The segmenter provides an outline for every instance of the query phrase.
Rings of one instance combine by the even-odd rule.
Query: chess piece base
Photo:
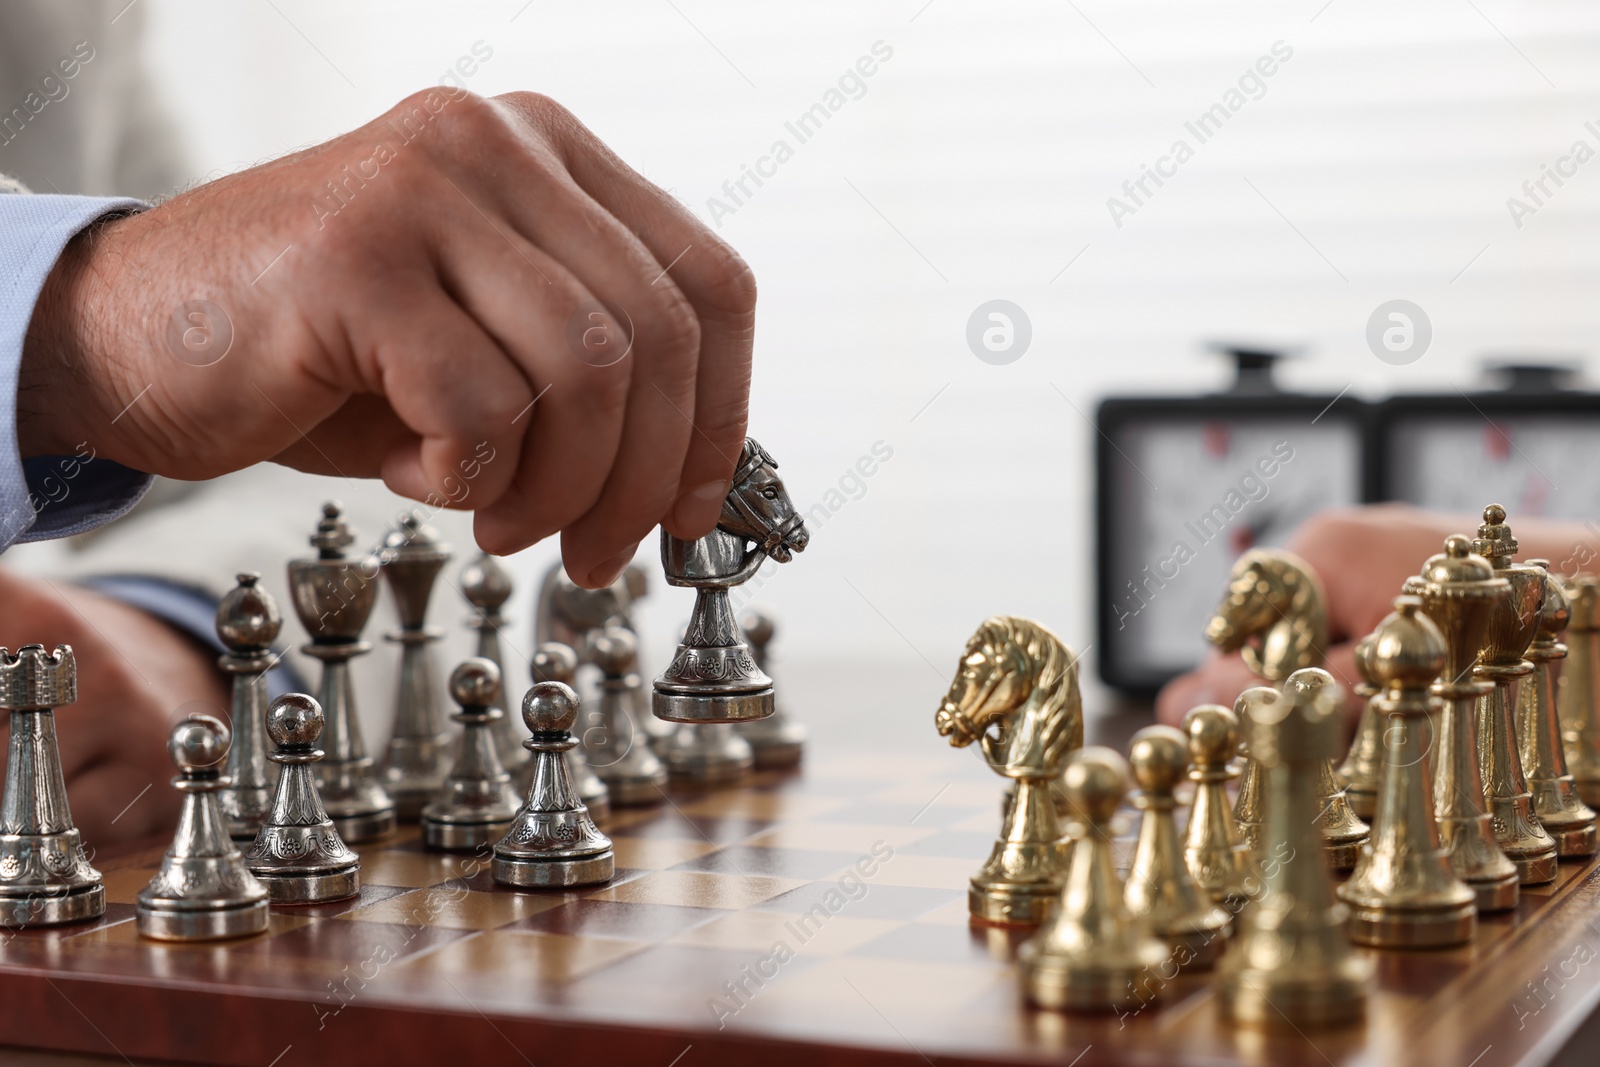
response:
[[[969,885],[968,897],[969,911],[972,918],[987,924],[1036,926],[1045,922],[1058,906],[1061,894],[1061,886],[1035,885],[980,885],[975,882]]]
[[[1084,1012],[1115,1012],[1134,1007],[1143,1007],[1160,998],[1165,984],[1155,974],[1165,960],[1166,950],[1162,942],[1150,941],[1151,950],[1141,954],[1143,958],[1120,965],[1099,964],[1087,960],[1069,961],[1058,957],[1041,955],[1030,941],[1019,949],[1017,959],[1021,981],[1027,999],[1038,1006],[1051,1009]]]
[[[438,785],[442,785],[443,778],[432,788],[402,788],[386,783],[386,791],[389,795],[394,807],[394,820],[398,822],[411,823],[419,822],[424,809],[438,793]]]
[[[1470,902],[1455,908],[1425,910],[1369,907],[1349,904],[1349,920],[1347,935],[1356,944],[1380,948],[1439,948],[1464,944],[1471,941],[1477,929],[1477,907]]]
[[[643,778],[613,779],[606,780],[611,807],[634,807],[658,804],[664,801],[668,775],[663,771],[659,776]]]
[[[1575,779],[1574,783],[1581,800],[1591,807],[1600,808],[1600,778],[1592,779]]]
[[[1542,885],[1553,881],[1557,875],[1557,852],[1553,849],[1547,852],[1521,856],[1507,854],[1516,869],[1519,883],[1523,885]]]
[[[1214,926],[1177,931],[1157,931],[1156,936],[1166,944],[1170,951],[1172,961],[1185,971],[1205,970],[1214,966],[1221,957],[1229,942],[1232,926],[1231,914],[1224,912],[1228,919]]]
[[[422,824],[424,846],[428,848],[449,851],[473,851],[498,841],[503,837],[511,825],[511,819],[478,823],[448,822],[424,818]]]
[[[1338,1025],[1356,1021],[1365,1014],[1367,1000],[1366,963],[1358,958],[1350,958],[1332,975],[1320,976],[1315,981],[1302,981],[1290,976],[1246,969],[1237,972],[1217,985],[1217,1003],[1223,1017],[1236,1024],[1271,1029],[1286,1027],[1298,1029]]]
[[[1466,881],[1467,887],[1474,891],[1478,913],[1483,914],[1510,910],[1516,907],[1520,894],[1518,875],[1513,873],[1502,878],[1489,881]]]
[[[1592,822],[1569,830],[1552,830],[1547,824],[1546,829],[1556,841],[1558,859],[1587,859],[1597,852],[1597,840],[1596,827]]]
[[[311,875],[293,874],[252,869],[252,873],[266,889],[271,903],[283,905],[316,904],[346,899],[355,896],[359,889],[359,863],[342,870],[326,871]]]
[[[665,759],[669,777],[698,785],[717,785],[735,782],[746,776],[753,768],[753,760],[750,755],[734,758],[707,758],[702,755],[693,755],[686,758],[679,758],[669,751]]]
[[[89,920],[102,916],[106,909],[104,885],[95,884],[72,889],[65,893],[51,893],[40,887],[28,888],[18,895],[0,895],[0,928],[11,929],[42,927]]]
[[[787,741],[783,740],[769,742],[746,738],[752,746],[755,769],[782,769],[797,766],[802,762],[804,747],[804,740]]]
[[[763,689],[738,693],[700,694],[681,693],[655,688],[652,694],[652,711],[657,718],[671,722],[706,724],[746,722],[764,719],[775,713],[774,689],[770,686]]]
[[[496,883],[523,888],[556,888],[603,883],[611,880],[614,875],[614,852],[608,849],[601,853],[577,858],[542,860],[538,861],[515,859],[496,855],[492,863],[492,878]]]
[[[342,840],[349,844],[368,842],[382,837],[394,831],[397,824],[394,810],[386,809],[382,811],[343,816],[330,813],[330,817]]]
[[[597,798],[591,798],[580,796],[593,819],[598,823],[602,824],[609,820],[611,813],[611,805],[608,793]]]
[[[1362,845],[1366,843],[1367,838],[1363,837],[1357,840],[1337,842],[1324,841],[1323,852],[1330,869],[1334,871],[1353,871],[1360,857]]]
[[[140,906],[136,916],[137,931],[141,936],[164,941],[206,941],[245,937],[265,931],[268,923],[268,902],[264,899],[241,905],[219,909],[188,909]]]

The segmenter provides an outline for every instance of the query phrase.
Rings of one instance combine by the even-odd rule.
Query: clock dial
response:
[[[1163,677],[1194,667],[1207,651],[1201,629],[1222,594],[1233,559],[1252,546],[1283,545],[1302,520],[1321,508],[1354,504],[1362,499],[1362,434],[1359,425],[1331,418],[1312,425],[1307,417],[1228,419],[1129,419],[1115,430],[1110,493],[1110,637],[1123,670]]]
[[[1394,498],[1437,510],[1475,515],[1490,500],[1503,503],[1512,515],[1591,520],[1600,515],[1600,423],[1595,417],[1522,414],[1487,417],[1476,413],[1458,416],[1403,416],[1389,425],[1389,484]]]

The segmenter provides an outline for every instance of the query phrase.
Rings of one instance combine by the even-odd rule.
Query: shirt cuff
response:
[[[0,551],[14,543],[74,535],[106,523],[128,511],[150,486],[150,476],[94,456],[87,446],[75,456],[21,458],[17,437],[16,402],[23,347],[34,308],[47,277],[70,239],[106,214],[139,210],[147,205],[134,199],[46,195],[0,195]]]

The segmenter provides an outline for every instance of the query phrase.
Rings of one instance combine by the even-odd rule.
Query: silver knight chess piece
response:
[[[662,559],[668,584],[696,589],[696,599],[687,630],[671,663],[653,683],[654,716],[671,722],[730,723],[766,718],[774,713],[773,682],[757,665],[735,619],[728,592],[747,581],[768,557],[783,564],[807,546],[810,536],[776,472],[777,462],[753,439],[747,438],[717,528],[695,541],[683,541],[662,530]]]
[[[271,646],[281,630],[282,616],[273,598],[259,584],[259,573],[239,573],[236,586],[219,602],[214,629],[228,651],[218,659],[218,666],[232,678],[231,728],[233,736],[227,772],[232,784],[219,795],[219,803],[235,841],[253,840],[271,808],[274,782],[263,733],[267,701],[266,673],[278,662]]]
[[[580,707],[576,693],[563,683],[543,682],[530,687],[522,703],[522,716],[531,736],[524,744],[532,754],[533,770],[531,787],[508,832],[494,847],[492,877],[497,883],[524,888],[554,888],[607,882],[614,876],[614,857],[611,840],[599,830],[575,790],[560,754],[577,744],[571,734]]]
[[[136,895],[136,929],[143,936],[159,940],[186,941],[213,940],[249,936],[267,929],[269,896],[266,888],[248,869],[230,837],[217,802],[217,793],[229,783],[219,768],[225,765],[230,739],[226,726],[213,717],[195,714],[175,725],[167,749],[179,774],[172,783],[184,796],[175,837],[150,883]]]
[[[580,744],[564,753],[563,757],[578,794],[596,820],[603,823],[610,817],[610,789],[591,767],[583,751],[582,738],[587,729],[598,721],[591,712],[590,723],[580,722],[576,729]],[[573,687],[579,659],[573,649],[559,642],[551,641],[538,646],[530,662],[532,682],[558,682]],[[519,794],[524,796],[531,785],[532,760],[524,761],[522,772],[517,779]],[[525,756],[529,755],[519,740],[518,746]]]
[[[450,694],[460,708],[452,717],[464,727],[459,755],[438,794],[422,811],[423,839],[428,848],[452,851],[471,851],[492,843],[504,835],[521,802],[510,775],[500,762],[494,741],[494,723],[503,713],[497,705],[502,690],[500,669],[491,661],[474,657],[456,665],[449,679]]]
[[[500,611],[513,592],[510,575],[495,557],[487,553],[481,553],[461,570],[460,579],[462,593],[473,609],[466,625],[477,634],[475,656],[491,661],[499,670],[503,681],[506,675],[499,632],[508,624]],[[521,745],[521,733],[516,720],[508,713],[505,696],[506,685],[502,684],[493,705],[503,713],[491,725],[497,753],[503,766],[515,776],[524,768],[529,754]]]
[[[386,534],[376,554],[397,606],[401,628],[386,637],[402,646],[393,726],[381,765],[381,780],[394,805],[397,818],[414,822],[441,786],[450,766],[450,735],[442,715],[437,665],[433,647],[443,634],[425,623],[428,607],[439,573],[452,557],[451,548],[411,510],[401,514],[397,526]]]
[[[302,650],[324,664],[317,695],[325,716],[326,755],[315,771],[323,804],[346,842],[357,843],[373,840],[395,829],[394,803],[381,785],[372,758],[367,755],[361,733],[349,665],[351,659],[372,649],[361,636],[375,604],[379,563],[375,557],[347,558],[345,550],[356,539],[344,522],[339,504],[327,503],[311,543],[318,556],[288,563],[289,582],[297,615],[312,640]]]
[[[71,817],[56,738],[54,708],[76,701],[76,663],[71,647],[63,644],[48,654],[42,645],[25,645],[14,654],[0,647],[0,707],[9,712],[9,748],[0,813],[0,928],[45,926],[97,918],[105,912],[105,894],[100,873],[91,866]]]
[[[315,746],[325,726],[322,707],[310,696],[291,692],[274,700],[264,717],[265,729],[276,750],[268,757],[280,767],[271,809],[246,855],[246,866],[266,888],[272,901],[281,904],[310,904],[343,899],[355,895],[359,888],[359,858],[344,843],[320,801],[312,766],[324,754]]]
[[[756,769],[771,769],[791,767],[801,763],[807,734],[805,728],[789,716],[785,702],[777,697],[775,684],[775,712],[767,718],[738,724],[737,729],[741,737],[751,745]],[[751,610],[741,618],[740,623],[758,668],[771,676],[769,648],[776,632],[776,625],[773,619],[763,612]]]

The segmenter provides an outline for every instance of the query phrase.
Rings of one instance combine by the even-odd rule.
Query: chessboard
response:
[[[617,875],[611,883],[570,892],[516,892],[494,885],[484,858],[425,852],[413,827],[361,849],[363,884],[358,898],[319,906],[274,907],[268,932],[232,943],[164,944],[138,937],[132,902],[157,865],[164,840],[97,857],[111,902],[101,921],[8,936],[0,952],[0,1044],[49,1048],[126,1059],[284,1067],[322,1063],[602,1064],[1027,1064],[1424,1063],[1482,1067],[1548,1063],[1600,1002],[1600,873],[1595,862],[1563,866],[1556,886],[1527,891],[1517,913],[1485,917],[1475,943],[1455,951],[1373,952],[1377,976],[1365,1023],[1336,1029],[1259,1031],[1230,1028],[1217,1018],[1208,974],[1180,975],[1167,1002],[1124,1017],[1057,1014],[1024,1006],[1012,959],[1029,931],[969,924],[965,883],[989,849],[999,818],[999,783],[974,759],[929,745],[907,751],[818,748],[802,771],[759,774],[738,789],[672,793],[655,808],[619,810],[606,827],[615,840]],[[1116,849],[1131,858],[1132,813]]]

